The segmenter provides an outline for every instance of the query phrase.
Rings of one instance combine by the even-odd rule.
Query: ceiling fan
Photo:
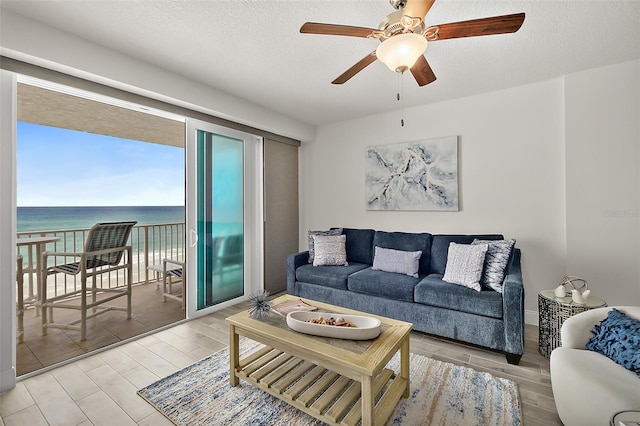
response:
[[[388,0],[397,11],[390,14],[381,22],[378,29],[322,23],[306,22],[300,29],[301,33],[347,36],[378,39],[381,43],[377,50],[370,53],[334,80],[331,84],[343,84],[378,58],[393,71],[402,73],[409,69],[420,87],[436,81],[436,77],[424,55],[428,42],[467,37],[509,33],[516,32],[524,22],[525,14],[521,13],[437,25],[425,27],[424,18],[436,0]]]

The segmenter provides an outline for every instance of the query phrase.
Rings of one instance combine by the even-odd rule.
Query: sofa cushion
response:
[[[418,279],[419,261],[423,251],[404,251],[384,248],[375,246],[375,251],[372,269],[388,272],[404,274]]]
[[[457,285],[452,285],[442,280],[443,275],[439,274],[431,274],[420,281],[415,287],[414,298],[415,302],[428,305],[490,317],[501,319],[503,316],[503,302],[502,295],[492,290],[488,290],[476,291],[469,288]]]
[[[600,353],[640,377],[640,320],[629,317],[614,307],[608,314],[606,318],[599,323],[595,325],[592,331],[593,336],[586,345],[587,349]]]
[[[484,240],[474,239],[473,244],[488,244],[488,249],[485,258],[481,284],[486,287],[502,294],[502,285],[513,256],[513,250],[515,243],[515,239],[505,240]]]
[[[369,267],[369,265],[365,264],[352,263],[347,266],[315,266],[307,264],[303,265],[296,269],[296,281],[304,282],[343,290],[347,290],[347,278],[353,273]]]
[[[314,235],[315,255],[313,265],[316,266],[348,266],[345,245],[346,239],[346,235],[337,235],[333,236],[329,235]]]
[[[373,245],[380,247],[404,251],[422,251],[419,264],[420,266],[420,272],[424,275],[428,274],[430,264],[431,242],[432,235],[428,233],[416,233],[394,232],[376,231],[373,241]]]
[[[364,263],[369,265],[373,265],[373,242],[375,230],[371,229],[360,229],[344,228],[343,233],[346,237],[346,241],[347,261],[350,263]]]
[[[414,288],[419,281],[420,283],[420,278],[414,278],[406,275],[376,270],[369,268],[355,273],[348,277],[347,288],[352,291],[387,298],[405,301],[409,302],[413,302],[414,292]]]
[[[460,244],[471,244],[474,239],[491,240],[502,240],[503,236],[499,234],[471,235],[449,234],[451,235],[440,234],[442,235],[433,235],[432,238],[429,273],[435,273],[443,275],[445,273],[449,243],[454,242]]]
[[[342,235],[342,228],[334,228],[324,231],[316,231],[308,230],[308,240],[309,256],[308,263],[313,263],[315,255],[314,236],[319,235]]]

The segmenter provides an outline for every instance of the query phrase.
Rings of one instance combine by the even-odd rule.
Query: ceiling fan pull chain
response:
[[[404,127],[404,77],[404,72],[402,72],[400,76],[401,88],[401,127]]]

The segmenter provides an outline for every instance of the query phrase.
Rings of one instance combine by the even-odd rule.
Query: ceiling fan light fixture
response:
[[[405,33],[392,36],[382,42],[376,51],[377,58],[385,64],[391,70],[397,72],[403,72],[412,67],[418,59],[425,51],[427,47],[427,42],[426,38],[419,34],[413,33]]]

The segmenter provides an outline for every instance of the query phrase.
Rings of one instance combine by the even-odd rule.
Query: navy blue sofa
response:
[[[524,351],[524,292],[521,269],[521,251],[515,248],[503,285],[503,294],[484,288],[479,292],[463,286],[447,283],[442,280],[446,266],[449,243],[470,244],[474,239],[493,240],[503,239],[503,235],[434,235],[427,233],[386,232],[369,229],[354,229],[344,228],[348,266],[314,266],[308,263],[309,251],[289,255],[287,259],[287,292],[293,295],[392,318],[413,323],[414,330],[474,344],[504,352],[509,364],[518,364]],[[422,251],[418,279],[402,274],[386,272],[372,269],[375,246],[407,251]]]

